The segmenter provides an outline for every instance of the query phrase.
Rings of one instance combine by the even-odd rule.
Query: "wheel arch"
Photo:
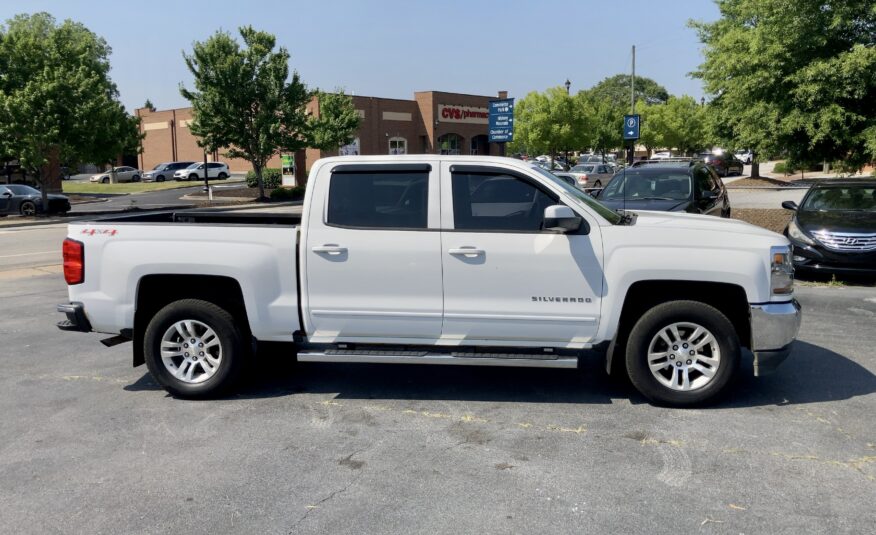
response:
[[[751,347],[750,307],[744,287],[735,284],[704,281],[659,280],[642,280],[632,284],[625,295],[617,329],[606,353],[606,371],[611,374],[617,371],[617,363],[623,363],[626,338],[636,321],[648,310],[659,304],[670,301],[687,300],[702,302],[715,308],[724,314],[732,324],[742,347]]]
[[[212,275],[154,274],[145,276],[138,280],[135,304],[133,339],[133,366],[138,366],[145,363],[143,344],[146,327],[153,316],[162,308],[172,302],[184,299],[200,299],[211,302],[227,310],[240,324],[247,336],[251,336],[249,321],[241,287],[238,281],[232,277]]]

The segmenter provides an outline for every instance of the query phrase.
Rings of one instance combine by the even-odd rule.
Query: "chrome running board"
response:
[[[576,368],[579,360],[575,357],[556,358],[556,355],[519,354],[511,353],[473,353],[465,352],[443,353],[433,353],[422,351],[382,351],[360,350],[329,350],[325,351],[315,351],[299,352],[296,359],[300,362],[368,363],[428,364],[447,365],[499,366],[506,367]]]

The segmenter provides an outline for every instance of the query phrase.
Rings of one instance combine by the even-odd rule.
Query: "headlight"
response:
[[[778,246],[770,248],[771,264],[771,274],[770,276],[771,290],[772,295],[787,295],[793,293],[793,265],[791,259],[791,249],[787,246]]]
[[[797,241],[810,245],[815,245],[816,243],[813,239],[806,235],[799,227],[793,218],[788,225],[788,233],[790,237]]]

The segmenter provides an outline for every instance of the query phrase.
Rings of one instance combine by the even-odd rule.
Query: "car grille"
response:
[[[814,237],[826,247],[831,250],[847,252],[866,252],[876,250],[876,234],[870,233],[866,234],[860,233],[840,233],[824,231],[816,231],[812,233]]]

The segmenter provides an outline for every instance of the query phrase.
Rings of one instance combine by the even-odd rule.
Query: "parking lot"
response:
[[[715,407],[692,410],[663,409],[648,404],[623,382],[607,380],[595,355],[583,359],[579,371],[501,368],[294,364],[289,354],[258,359],[240,394],[208,403],[172,399],[151,380],[144,367],[131,368],[130,344],[105,349],[96,334],[67,334],[57,330],[54,305],[67,299],[57,257],[43,252],[65,235],[63,225],[0,231],[0,296],[3,373],[0,381],[0,517],[7,533],[360,533],[364,532],[465,533],[699,532],[706,533],[864,533],[876,526],[876,328],[876,288],[804,285],[797,290],[805,315],[795,353],[776,375],[755,380],[747,362],[730,397]]]

